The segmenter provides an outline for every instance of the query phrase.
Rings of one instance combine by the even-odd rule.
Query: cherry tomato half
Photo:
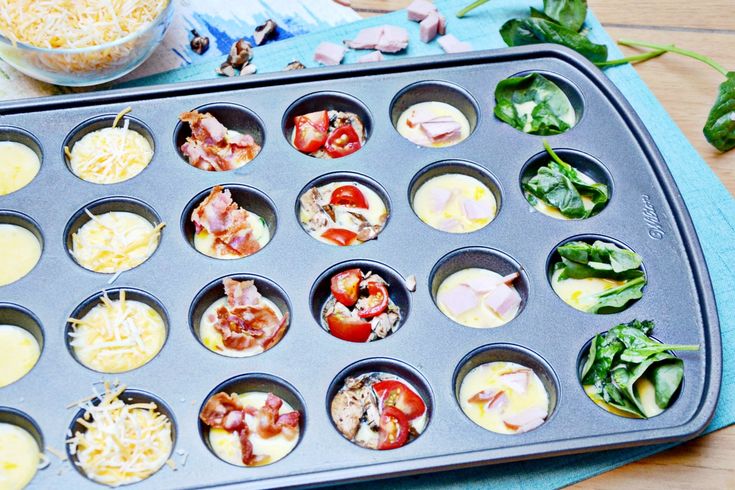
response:
[[[360,319],[349,316],[342,315],[336,312],[327,316],[326,320],[331,334],[340,339],[352,342],[366,342],[372,331],[372,327],[370,323]]]
[[[425,411],[426,407],[421,397],[405,384],[397,380],[385,380],[374,384],[373,388],[377,395],[383,408],[394,407],[404,413],[408,420],[412,420],[422,415]]]
[[[345,185],[337,188],[333,191],[330,200],[330,204],[335,205],[341,205],[345,206],[365,209],[369,208],[366,198],[359,188],[353,185]]]
[[[354,153],[362,147],[359,136],[352,125],[345,125],[337,128],[329,134],[325,148],[328,154],[333,158],[339,158]]]
[[[388,450],[398,448],[402,446],[407,442],[409,433],[408,420],[405,414],[400,410],[392,406],[388,406],[384,408],[380,418],[378,450]]]
[[[327,141],[329,122],[328,111],[315,112],[304,115],[294,117],[295,126],[294,145],[299,151],[306,153],[311,153],[320,149]]]
[[[338,245],[342,246],[346,246],[351,244],[357,236],[357,234],[351,231],[346,229],[336,228],[331,228],[322,233],[321,237],[322,237]]]
[[[386,285],[381,282],[373,281],[368,284],[369,297],[358,306],[358,315],[362,318],[371,318],[381,314],[387,309],[388,303],[388,291]]]
[[[338,302],[348,307],[352,306],[357,302],[359,295],[359,285],[363,275],[360,269],[355,268],[338,273],[331,278],[330,285],[331,293]]]

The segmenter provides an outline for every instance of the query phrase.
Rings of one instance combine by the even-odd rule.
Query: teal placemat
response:
[[[647,127],[669,166],[689,210],[700,238],[714,287],[721,325],[723,350],[723,385],[716,414],[707,432],[735,423],[735,350],[729,346],[735,345],[735,220],[735,201],[691,145],[632,67],[622,66],[605,71],[608,76],[628,99]],[[388,480],[379,484],[385,488],[469,488],[492,487],[508,489],[557,488],[585,479],[668,448],[671,444],[562,457]],[[361,28],[387,23],[404,26],[409,29],[411,43],[406,53],[386,58],[438,54],[442,52],[436,42],[425,44],[418,41],[418,24],[406,21],[406,12],[401,11],[347,25],[305,35],[256,48],[254,61],[260,73],[281,70],[293,59],[299,59],[308,66],[317,66],[311,59],[315,48],[322,40],[339,41],[353,38]],[[461,40],[470,42],[475,49],[491,49],[505,46],[498,32],[499,27],[508,19],[527,15],[529,6],[541,7],[541,2],[521,2],[510,0],[496,0],[461,20],[454,17],[454,13],[469,0],[436,0],[436,4],[449,20],[448,30]],[[214,78],[214,69],[221,61],[217,60],[136,81],[127,85],[144,85]],[[612,58],[620,56],[620,51],[591,12],[587,20],[593,41],[608,44]],[[362,53],[349,52],[345,61],[349,63]],[[716,88],[712,87],[713,101]],[[365,488],[375,486],[364,483]]]

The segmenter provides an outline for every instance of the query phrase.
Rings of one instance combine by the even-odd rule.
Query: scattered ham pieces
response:
[[[407,8],[408,20],[413,21],[419,22],[423,21],[423,20],[432,13],[438,12],[436,6],[431,2],[427,0],[414,0]]]
[[[461,223],[457,219],[453,218],[444,219],[437,224],[437,228],[442,231],[449,232],[453,232],[461,229]]]
[[[503,422],[506,427],[517,432],[527,432],[542,425],[548,415],[548,411],[546,408],[538,407],[531,407],[505,418]]]
[[[419,30],[420,36],[420,40],[425,43],[431,42],[437,35],[439,30],[440,18],[439,14],[436,11],[432,12],[420,22]]]
[[[438,43],[446,53],[458,53],[472,51],[472,46],[468,43],[460,41],[452,34],[446,34],[438,39]]]
[[[370,53],[357,58],[357,63],[363,63],[376,62],[383,61],[385,58],[380,51],[374,51]]]
[[[375,49],[384,53],[395,53],[403,50],[408,46],[409,38],[408,31],[401,27],[390,25],[383,25],[385,26],[372,27],[361,30],[355,39],[345,42],[347,46],[353,49]]]
[[[461,138],[461,125],[450,116],[435,116],[432,120],[423,122],[421,124],[421,128],[428,138],[433,142],[447,142],[454,141]]]
[[[191,219],[198,233],[204,229],[215,238],[214,243],[214,250],[220,255],[237,255],[242,257],[251,255],[261,249],[261,245],[252,237],[252,230],[248,222],[248,212],[244,209],[240,208],[237,203],[233,202],[230,191],[224,189],[220,186],[215,186],[208,197],[192,212]]]
[[[344,42],[349,48],[358,50],[369,49],[374,49],[379,43],[384,31],[384,26],[378,26],[374,27],[366,28],[359,31],[355,39]]]
[[[479,303],[478,297],[472,289],[465,285],[460,285],[452,289],[441,294],[438,300],[446,306],[454,316],[458,316],[477,307]]]
[[[447,22],[446,17],[440,14],[439,16],[438,35],[443,36],[446,34]]]
[[[431,203],[433,211],[439,213],[444,211],[450,200],[453,194],[451,190],[444,188],[439,187],[435,188],[432,188],[430,196],[431,198]]]
[[[521,298],[515,289],[503,283],[501,283],[491,291],[484,297],[484,304],[494,310],[499,316],[504,317],[510,312],[516,309],[521,304]]]
[[[326,42],[322,42],[317,47],[314,54],[314,60],[324,65],[330,66],[339,65],[344,57],[346,51],[345,47],[334,43]]]
[[[484,390],[479,392],[468,399],[468,402],[473,403],[485,404],[485,410],[497,412],[502,412],[509,401],[504,391],[496,391]]]
[[[181,151],[192,166],[209,171],[225,171],[237,168],[252,160],[260,152],[261,148],[250,135],[242,134],[234,131],[230,131],[209,113],[200,113],[196,111],[180,114],[180,120],[189,124],[192,133],[181,147]]]
[[[493,290],[499,283],[498,279],[493,277],[489,277],[485,275],[473,278],[465,283],[471,288],[478,294],[484,294],[489,292]]]
[[[520,394],[525,394],[528,388],[530,377],[530,370],[521,370],[502,374],[498,379],[509,388]]]
[[[465,199],[463,203],[463,209],[466,217],[471,220],[478,219],[486,219],[491,217],[494,215],[492,203],[487,199],[481,199],[479,202],[472,199]]]

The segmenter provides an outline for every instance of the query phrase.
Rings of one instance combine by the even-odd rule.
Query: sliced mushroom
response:
[[[287,65],[285,69],[287,71],[291,71],[305,69],[306,67],[305,65],[298,60],[294,60]]]
[[[236,72],[234,68],[230,63],[226,62],[223,62],[219,67],[215,69],[216,73],[217,73],[224,76],[231,77],[235,76]]]
[[[205,36],[201,36],[196,29],[192,29],[191,33],[193,37],[190,43],[191,49],[196,53],[200,55],[204,54],[208,50],[209,46],[209,38]]]
[[[256,45],[259,46],[274,35],[276,31],[277,25],[272,19],[268,19],[265,23],[261,25],[256,27],[254,33],[254,40]]]
[[[257,68],[255,65],[251,64],[247,64],[242,68],[240,72],[240,76],[246,76],[254,74],[257,72]]]
[[[243,39],[240,39],[232,45],[227,60],[227,62],[235,68],[240,69],[248,63],[252,57],[252,45]]]

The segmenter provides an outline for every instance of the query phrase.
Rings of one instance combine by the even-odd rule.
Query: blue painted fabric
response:
[[[690,212],[702,245],[714,287],[721,325],[723,352],[723,385],[716,414],[707,432],[735,423],[735,320],[735,200],[691,145],[632,67],[623,66],[605,70],[608,76],[628,99],[647,127],[669,166]],[[507,489],[557,488],[588,478],[666,449],[673,445],[661,445],[553,458],[381,481],[381,487],[401,489],[416,488],[470,488],[493,487]],[[411,43],[406,52],[399,55],[386,55],[390,58],[436,54],[443,52],[436,42],[425,44],[418,41],[418,24],[407,21],[405,11],[400,11],[266,45],[255,49],[254,63],[260,73],[282,70],[291,60],[298,59],[311,68],[317,65],[312,60],[314,49],[323,40],[337,42],[353,38],[360,29],[387,23],[404,26],[410,31]],[[495,0],[462,19],[457,19],[453,14],[470,0],[435,0],[436,4],[449,20],[448,30],[461,40],[470,42],[475,50],[505,47],[497,30],[509,18],[528,16],[528,6],[542,7],[541,2],[520,2],[512,0]],[[222,61],[214,61],[139,80],[126,85],[144,85],[214,78],[214,68]],[[622,56],[620,51],[591,12],[586,21],[592,41],[608,44],[611,59]],[[344,62],[349,63],[362,53],[349,52]],[[714,100],[716,89],[713,85],[712,94]],[[375,486],[364,483],[365,488]]]

